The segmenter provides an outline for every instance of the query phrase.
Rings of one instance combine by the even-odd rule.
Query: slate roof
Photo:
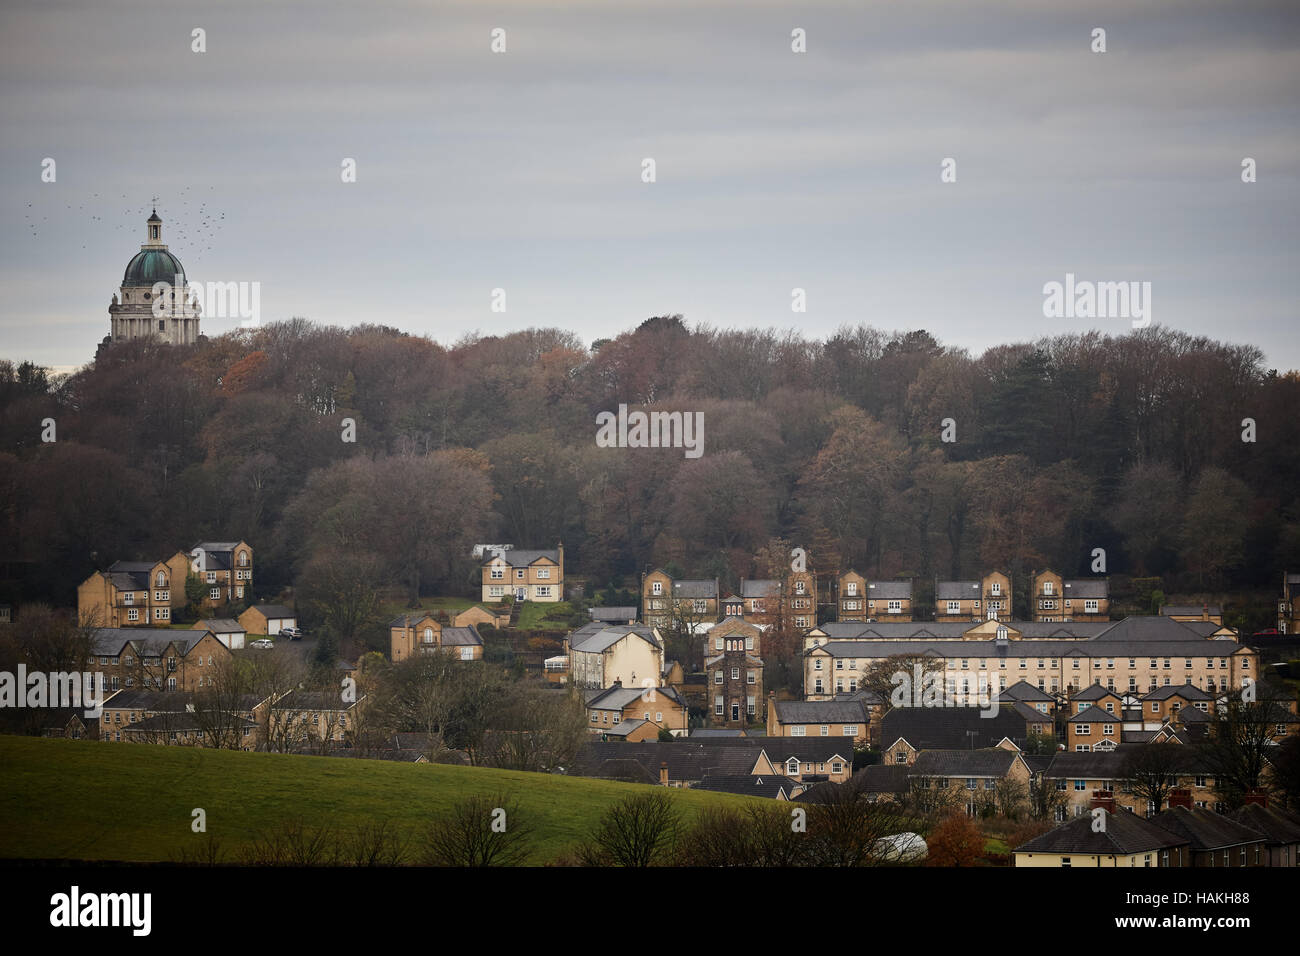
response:
[[[1112,751],[1069,752],[1059,751],[1053,757],[1051,762],[1044,772],[1045,776],[1051,778],[1117,780],[1124,779],[1121,769],[1128,754],[1145,744],[1121,744]]]
[[[852,741],[844,738],[819,738],[744,737],[740,738],[685,738],[670,742],[650,741],[636,743],[592,741],[581,753],[571,772],[577,775],[658,783],[661,762],[668,763],[670,780],[700,781],[707,775],[739,775],[750,774],[764,751],[775,767],[794,757],[801,763],[826,763],[837,757],[851,762],[853,756]]]
[[[595,607],[589,608],[589,613],[594,621],[610,622],[614,621],[623,622],[638,619],[638,609],[633,607],[607,606],[609,607]]]
[[[1012,709],[1026,722],[1041,723],[1054,723],[1054,719],[1053,715],[1039,711],[1031,705],[1021,701],[1014,701],[1011,705]]]
[[[1068,723],[1103,723],[1108,722],[1114,724],[1120,723],[1120,719],[1115,715],[1095,706],[1089,706],[1078,713],[1068,718]]]
[[[650,722],[640,718],[626,720],[607,728],[601,728],[601,734],[607,737],[625,737]]]
[[[204,628],[217,634],[230,633],[243,633],[245,629],[237,620],[226,618],[224,619],[204,619],[197,622]]]
[[[268,619],[291,618],[297,617],[295,612],[289,608],[282,605],[272,604],[256,604],[251,606]]]
[[[192,705],[193,695],[181,692],[134,689],[116,691],[103,702],[103,708],[112,709],[182,712]]]
[[[917,750],[946,749],[972,749],[972,741],[975,749],[994,746],[1006,737],[1018,745],[1024,745],[1027,736],[1025,719],[1010,705],[1001,705],[996,717],[984,717],[979,707],[909,707],[892,709],[882,717],[880,740],[886,746],[891,746],[901,737]],[[967,735],[967,731],[975,732],[973,738]]]
[[[1264,835],[1270,843],[1300,843],[1300,819],[1273,807],[1266,807],[1255,804],[1246,804],[1227,814],[1233,821],[1248,827]]]
[[[741,589],[741,597],[745,599],[772,597],[779,597],[781,592],[781,581],[769,579],[759,580],[742,580]]]
[[[830,724],[835,723],[858,724],[866,724],[868,719],[865,707],[861,701],[848,701],[829,700],[825,701],[777,701],[768,705],[774,708],[778,723],[787,724]]]
[[[1221,614],[1221,605],[1210,604],[1206,606],[1198,605],[1163,605],[1160,610],[1161,616],[1178,615],[1201,615],[1204,609],[1210,616],[1217,616]]]
[[[690,731],[689,738],[717,739],[724,738],[738,739],[745,736],[744,731],[737,729],[711,728],[697,728]]]
[[[574,651],[586,653],[601,653],[629,635],[634,635],[657,648],[661,646],[655,636],[652,628],[644,625],[603,625],[599,622],[593,622],[574,631],[570,637],[570,648]]]
[[[91,648],[90,653],[96,656],[116,656],[128,642],[139,656],[160,656],[169,644],[174,644],[184,657],[208,632],[197,630],[151,628],[95,628],[90,633]]]
[[[418,614],[412,613],[406,613],[399,615],[392,620],[389,625],[390,628],[409,628],[414,627],[427,619],[437,622],[437,618],[435,614],[431,612],[423,612]]]
[[[511,568],[526,567],[541,559],[548,559],[558,565],[559,561],[559,554],[558,549],[525,550],[512,549],[498,552],[487,555],[485,563],[489,563],[500,556]]]
[[[1145,701],[1158,701],[1170,699],[1175,695],[1191,701],[1210,701],[1214,699],[1210,694],[1190,684],[1175,686],[1164,686],[1148,693],[1141,698]]]
[[[1022,679],[998,693],[999,700],[1004,700],[1024,702],[1054,702],[1055,698]]]
[[[483,641],[474,624],[464,626],[459,627],[449,626],[443,626],[441,634],[441,645],[446,646],[483,646]]]
[[[677,598],[690,599],[715,599],[719,597],[718,583],[716,579],[700,580],[690,580],[674,581],[672,586],[673,596]]]
[[[633,702],[642,697],[646,690],[653,689],[656,695],[660,695],[677,704],[684,705],[681,699],[671,687],[659,687],[649,688],[613,686],[583,692],[593,694],[585,703],[588,708],[621,711]]]
[[[938,581],[936,585],[936,600],[969,600],[981,598],[981,581]]]
[[[1108,595],[1108,582],[1106,578],[1095,578],[1091,579],[1078,579],[1063,581],[1062,585],[1065,598],[1094,599],[1106,599]]]
[[[790,799],[793,792],[797,791],[801,785],[780,774],[750,775],[710,774],[692,785],[692,789],[729,793],[772,799],[784,798]]]
[[[1085,814],[1013,849],[1015,853],[1103,855],[1128,854],[1151,852],[1188,844],[1188,840],[1178,836],[1128,811],[1109,813],[1104,810],[1106,825],[1100,832],[1094,830],[1092,814]]]
[[[893,581],[875,581],[867,583],[866,596],[869,600],[910,600],[913,595],[913,582],[909,580],[897,580]]]
[[[1245,844],[1266,841],[1265,834],[1236,821],[1226,815],[1199,808],[1174,807],[1163,811],[1150,818],[1153,823],[1190,842],[1194,850],[1211,850]]]
[[[979,777],[1004,777],[1019,756],[1016,752],[998,748],[971,750],[926,750],[918,754],[910,769],[910,776]]]
[[[1113,696],[1119,698],[1121,695],[1115,691],[1103,687],[1097,683],[1075,693],[1070,699],[1072,701],[1079,701],[1098,700],[1108,696]]]

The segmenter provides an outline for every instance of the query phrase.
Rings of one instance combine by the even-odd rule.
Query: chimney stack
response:
[[[1116,803],[1113,790],[1093,790],[1092,797],[1090,803],[1090,809],[1102,808],[1109,814],[1114,814],[1116,811]]]
[[[1256,789],[1244,792],[1243,799],[1244,804],[1254,804],[1266,808],[1268,807],[1268,794],[1264,791]]]
[[[1183,807],[1189,810],[1193,808],[1193,803],[1190,789],[1185,788],[1175,788],[1170,791],[1167,803],[1170,809],[1177,807]]]
[[[660,785],[665,787],[669,786],[669,775],[667,761],[661,761],[661,764],[659,772],[659,779]]]

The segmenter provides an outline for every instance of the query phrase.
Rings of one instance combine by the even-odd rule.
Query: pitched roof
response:
[[[255,604],[252,607],[268,619],[287,618],[293,618],[296,616],[294,611],[289,608],[282,605],[274,604]]]
[[[511,568],[526,567],[540,560],[547,559],[559,565],[559,554],[558,549],[525,550],[511,549],[492,553],[486,556],[485,563],[490,563],[500,556]]]
[[[635,607],[607,606],[609,607],[595,607],[589,608],[589,613],[594,621],[622,621],[637,620],[639,610]]]
[[[801,786],[788,777],[776,773],[762,775],[740,774],[710,774],[693,784],[692,789],[721,792],[773,799],[783,797],[787,799]]]
[[[583,695],[592,694],[586,701],[586,706],[591,709],[612,710],[622,711],[649,691],[653,691],[656,697],[660,695],[679,705],[684,703],[672,687],[634,687],[612,686],[607,688],[585,690]]]
[[[1075,693],[1070,699],[1071,701],[1081,700],[1085,701],[1090,700],[1098,700],[1108,696],[1120,698],[1120,694],[1113,690],[1102,687],[1099,683],[1095,683],[1090,686]]]
[[[483,646],[483,641],[474,624],[462,626],[446,626],[442,628],[440,639],[443,646]]]
[[[1120,719],[1115,715],[1095,706],[1090,705],[1078,713],[1068,718],[1068,723],[1119,723]]]
[[[1161,605],[1160,612],[1162,616],[1175,615],[1199,615],[1206,610],[1210,616],[1216,616],[1221,614],[1221,606],[1213,604],[1207,605]]]
[[[864,724],[868,721],[865,706],[861,700],[851,701],[827,700],[825,701],[777,701],[769,705],[774,708],[777,722],[784,724],[829,724],[833,723]]]
[[[1108,595],[1108,580],[1104,578],[1093,578],[1089,579],[1078,579],[1063,581],[1062,585],[1065,598],[1100,599],[1106,599]]]
[[[901,737],[918,750],[972,749],[992,747],[1006,737],[1021,746],[1026,742],[1027,732],[1025,719],[1009,705],[1000,705],[996,717],[985,717],[982,709],[975,707],[915,707],[893,708],[881,720],[881,742],[888,747]]]
[[[742,580],[741,589],[741,596],[746,599],[770,597],[780,597],[782,582],[772,579],[761,579],[759,580]]]
[[[1051,702],[1056,699],[1022,679],[998,693],[999,700],[1005,700],[1027,702]]]
[[[1267,838],[1261,832],[1234,820],[1226,815],[1198,808],[1192,809],[1180,806],[1165,810],[1151,818],[1151,822],[1187,840],[1195,850],[1210,850],[1247,843],[1262,842]]]
[[[654,635],[654,629],[645,625],[603,625],[599,622],[593,622],[574,631],[570,637],[570,649],[576,652],[591,653],[601,653],[630,635],[641,639],[658,649],[661,645]]]
[[[913,595],[913,582],[910,580],[874,581],[868,583],[866,595],[868,599],[877,600],[910,600]]]
[[[936,585],[936,600],[958,600],[979,599],[981,595],[981,581],[938,581]]]
[[[991,777],[1004,777],[1019,757],[1018,752],[997,748],[986,748],[973,750],[926,750],[918,754],[911,768],[910,776]]]
[[[217,634],[226,633],[243,633],[245,629],[237,620],[229,618],[223,618],[219,619],[203,619],[196,622],[205,629]]]
[[[1188,841],[1132,813],[1125,811],[1110,813],[1103,809],[1105,827],[1099,830],[1095,828],[1092,814],[1086,814],[1068,822],[1015,848],[1014,853],[1106,855],[1144,853],[1185,845]]]
[[[1300,819],[1273,807],[1267,807],[1256,804],[1245,804],[1227,815],[1234,821],[1262,833],[1270,843],[1300,843]]]
[[[1190,684],[1160,687],[1146,694],[1142,699],[1146,701],[1157,701],[1169,699],[1175,695],[1191,701],[1208,701],[1213,700],[1212,696],[1206,692]]]
[[[716,579],[700,580],[690,580],[674,581],[672,588],[674,597],[692,599],[715,599],[719,596],[718,589],[718,583]]]

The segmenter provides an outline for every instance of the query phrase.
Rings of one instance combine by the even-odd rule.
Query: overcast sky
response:
[[[929,330],[944,342],[972,349],[1093,327],[1123,333],[1128,319],[1045,319],[1043,284],[1054,280],[1151,281],[1154,322],[1263,349],[1270,367],[1300,368],[1296,283],[1300,214],[1297,154],[1300,102],[1300,3],[1167,1],[826,3],[595,0],[580,2],[77,2],[7,0],[0,14],[0,208],[0,356],[68,368],[87,362],[109,327],[107,311],[156,195],[165,238],[193,281],[260,282],[263,322],[299,315],[330,324],[384,323],[450,343],[465,333],[559,325],[593,341],[665,312],[723,327],[795,327],[819,337],[846,323]],[[791,288],[807,289],[807,314],[791,313]],[[209,336],[237,326],[235,319],[204,318]],[[1242,158],[1258,161],[1258,183],[1241,182]],[[957,183],[939,182],[943,158],[956,159]],[[492,28],[506,30],[507,53],[489,51]],[[357,183],[340,182],[344,157],[357,160]],[[1107,53],[1091,53],[1093,27],[1105,28]],[[506,314],[489,311],[495,287],[506,289]],[[206,30],[207,53],[191,53],[193,28]],[[41,183],[43,158],[56,159],[57,182]],[[791,52],[793,28],[806,30],[807,53]],[[643,158],[656,160],[657,183],[641,182]]]

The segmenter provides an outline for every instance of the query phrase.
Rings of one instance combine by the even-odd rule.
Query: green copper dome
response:
[[[126,268],[123,282],[123,286],[151,286],[158,282],[164,282],[175,285],[177,275],[181,276],[180,282],[184,282],[184,270],[179,260],[169,252],[161,249],[147,249],[139,252],[131,259]]]

